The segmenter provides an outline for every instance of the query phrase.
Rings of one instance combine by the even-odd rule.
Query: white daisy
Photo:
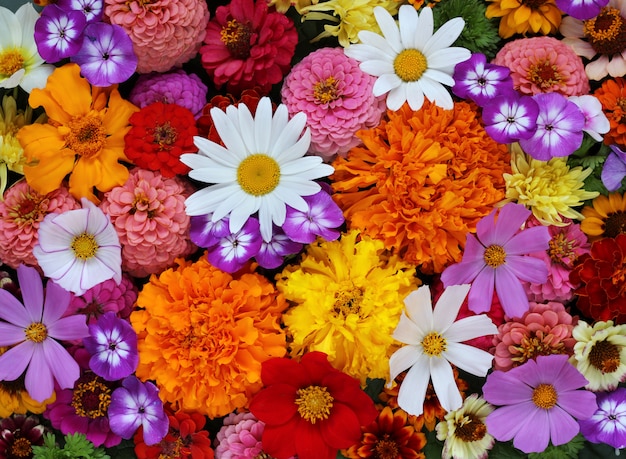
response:
[[[216,222],[229,215],[229,228],[232,233],[238,232],[250,216],[258,212],[261,234],[264,241],[269,242],[272,236],[272,223],[281,226],[285,221],[286,205],[303,212],[308,211],[308,205],[302,197],[317,193],[321,186],[313,180],[333,174],[333,166],[323,163],[320,156],[304,156],[308,151],[311,139],[309,128],[303,131],[307,119],[305,113],[299,113],[289,120],[286,105],[279,105],[273,116],[270,98],[265,97],[260,100],[254,118],[244,104],[228,106],[225,113],[217,107],[210,110],[214,125],[225,147],[201,137],[194,137],[194,143],[199,150],[198,154],[181,154],[181,161],[192,169],[189,174],[191,178],[211,185],[194,193],[185,202],[187,215],[194,216],[212,214],[211,221]]]
[[[398,405],[409,414],[416,415],[422,414],[426,391],[431,377],[434,390],[443,408],[448,412],[462,407],[462,398],[455,381],[451,364],[471,374],[478,376],[485,376],[491,367],[493,357],[490,353],[462,343],[480,336],[497,334],[497,326],[484,314],[466,317],[454,322],[470,287],[469,283],[447,287],[443,292],[433,311],[429,287],[423,286],[409,294],[404,300],[406,308],[393,335],[396,340],[407,345],[399,349],[391,356],[389,361],[391,382],[402,372],[409,369],[400,386],[398,397]]]
[[[465,48],[449,46],[460,36],[465,24],[464,20],[459,17],[451,19],[444,24],[433,34],[433,14],[431,8],[423,8],[420,14],[410,5],[402,5],[399,10],[398,25],[389,12],[381,7],[375,7],[374,12],[377,22],[384,36],[368,31],[361,31],[358,36],[361,43],[348,46],[345,50],[346,55],[360,62],[360,68],[366,73],[378,77],[373,89],[374,96],[378,96],[388,93],[386,101],[390,110],[398,110],[407,100],[411,109],[416,111],[422,108],[424,97],[444,109],[453,109],[453,101],[449,92],[443,85],[454,86],[452,75],[456,65],[470,58],[471,52]]]
[[[21,6],[15,13],[5,7],[0,7],[0,66],[0,88],[13,88],[19,85],[23,89],[29,93],[35,88],[44,88],[48,77],[53,72],[54,66],[45,63],[38,52],[34,36],[34,27],[39,15],[30,2]]]

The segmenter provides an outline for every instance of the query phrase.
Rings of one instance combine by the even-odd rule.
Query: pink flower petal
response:
[[[34,346],[34,351],[27,370],[25,380],[25,387],[31,397],[37,401],[42,402],[51,396],[54,390],[53,375],[45,356],[44,351],[44,346],[40,344]]]
[[[556,446],[567,443],[575,437],[580,432],[580,426],[572,416],[558,406],[556,406],[549,410],[548,411],[548,418],[551,443]]]
[[[519,279],[514,274],[506,264],[498,267],[495,277],[495,287],[498,297],[507,317],[521,317],[529,308],[528,297]],[[542,260],[537,259],[544,267]]]
[[[549,242],[551,238],[548,228],[544,226],[536,226],[534,227],[528,228],[515,235],[506,243],[505,249],[506,255],[523,255],[534,252],[541,252],[547,250],[549,247]]]
[[[10,323],[6,323],[0,322],[0,346],[11,346],[15,344],[20,343],[26,339],[25,332],[25,327],[21,326],[17,326]]]
[[[515,436],[513,443],[514,446],[526,453],[537,452],[542,452],[548,447],[550,435],[549,411],[537,408],[532,402],[527,402],[527,404],[517,405],[518,410],[517,420],[521,427]]]
[[[31,360],[34,350],[36,344],[32,341],[25,341],[10,349],[0,356],[0,381],[12,381],[18,378],[24,371]]]
[[[48,327],[49,336],[55,339],[63,341],[70,340],[78,340],[89,336],[89,329],[86,322],[86,317],[81,314],[62,318]]]
[[[37,269],[23,265],[20,265],[17,269],[18,280],[21,287],[21,291],[24,305],[30,318],[30,323],[35,322],[40,322],[42,318],[43,300],[44,298],[42,281]]]
[[[47,339],[43,345],[43,353],[44,362],[50,372],[54,377],[61,388],[71,389],[80,375],[80,369],[77,363],[63,346],[53,339]]]
[[[493,300],[493,296],[495,280],[495,270],[488,266],[484,266],[484,268],[475,279],[470,290],[468,297],[468,306],[471,311],[478,314],[480,313],[489,311]]]
[[[53,282],[48,282],[46,288],[46,295],[43,313],[43,323],[49,328],[62,317],[70,303],[71,299],[71,294],[59,285]]]
[[[0,288],[0,318],[8,322],[12,323],[25,329],[32,321],[24,306],[11,294],[6,290]]]

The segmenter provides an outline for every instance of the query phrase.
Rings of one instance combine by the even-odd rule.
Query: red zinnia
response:
[[[176,104],[166,104],[159,101],[146,106],[131,116],[129,122],[132,127],[124,138],[125,144],[124,153],[133,163],[141,168],[160,172],[165,178],[171,178],[178,174],[186,174],[190,169],[179,160],[181,153],[198,152],[192,138],[198,134],[193,113],[189,110]]]
[[[581,285],[575,292],[577,296],[577,306],[585,316],[598,321],[614,320],[616,324],[626,324],[626,234],[620,234],[613,238],[608,237],[593,242],[589,254],[584,254],[579,258],[570,274],[570,282]]]
[[[378,413],[371,399],[361,390],[358,380],[347,375],[331,366],[324,352],[309,352],[304,355],[300,362],[286,358],[275,358],[263,362],[261,375],[265,388],[256,394],[250,404],[250,411],[260,420],[266,423],[262,438],[264,452],[275,457],[289,457],[297,454],[299,459],[334,459],[339,449],[347,448],[358,442],[361,437],[361,426],[367,425],[375,419]]]

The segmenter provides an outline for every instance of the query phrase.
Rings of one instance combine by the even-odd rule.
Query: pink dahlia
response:
[[[208,24],[204,44],[200,49],[202,65],[218,88],[225,84],[228,91],[238,94],[244,90],[258,86],[266,94],[273,84],[279,83],[288,72],[298,39],[298,35],[292,20],[283,14],[270,10],[266,0],[233,0],[227,5],[218,7],[214,16]]]
[[[62,187],[45,195],[41,195],[28,186],[25,181],[20,181],[5,192],[4,201],[0,201],[0,261],[14,269],[21,263],[32,266],[38,266],[38,262],[33,254],[33,247],[38,243],[38,231],[40,223],[47,214],[54,213],[60,214],[66,211],[80,208],[79,203],[71,196],[66,188]]]
[[[311,132],[311,152],[328,159],[337,154],[343,155],[351,148],[361,143],[355,134],[359,130],[377,126],[386,108],[384,97],[375,97],[372,90],[376,78],[365,73],[360,69],[357,61],[345,55],[342,48],[321,48],[311,53],[293,67],[283,83],[281,94],[283,103],[288,107],[290,116],[303,111],[307,116],[307,124]]]
[[[122,269],[133,276],[140,277],[159,272],[171,266],[177,257],[183,257],[191,253],[196,248],[189,240],[190,219],[185,212],[184,201],[191,194],[186,184],[178,178],[165,178],[158,172],[135,168],[130,173],[128,181],[122,186],[117,187],[106,193],[100,208],[109,216],[118,234],[122,248]]]
[[[505,66],[510,69],[515,89],[524,94],[534,95],[540,93],[556,92],[568,96],[577,96],[588,94],[590,90],[589,82],[581,58],[569,47],[555,37],[542,37],[522,38],[506,43],[497,54],[493,61],[494,64]]]
[[[137,73],[166,72],[174,67],[178,67],[190,60],[196,55],[204,37],[204,31],[209,20],[209,11],[205,0],[158,0],[154,1],[132,0],[104,0],[104,15],[108,22],[122,26],[133,42],[133,49],[138,59]]]
[[[565,354],[571,357],[576,340],[572,336],[572,331],[578,320],[567,312],[563,304],[554,302],[544,303],[530,302],[530,310],[520,318],[510,319],[498,327],[498,333],[494,338],[495,353],[494,366],[496,370],[507,371],[541,355]]]
[[[118,284],[112,279],[107,280],[87,290],[83,295],[79,296],[73,295],[65,315],[82,314],[87,315],[87,324],[94,324],[100,316],[108,312],[112,312],[122,319],[128,319],[138,295],[138,289],[127,275],[123,274],[121,282]]]

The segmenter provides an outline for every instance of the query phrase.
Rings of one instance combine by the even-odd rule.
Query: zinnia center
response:
[[[540,88],[545,90],[551,88],[555,85],[561,84],[562,76],[559,74],[557,66],[546,60],[546,61],[541,62],[531,65],[528,71],[528,79]]]
[[[177,133],[176,129],[171,126],[169,122],[167,122],[162,125],[156,126],[153,132],[153,137],[154,143],[158,144],[162,148],[167,148],[176,142],[177,137]]]
[[[617,211],[609,214],[604,222],[604,229],[603,236],[613,238],[617,237],[619,234],[626,233],[626,212],[621,211]]]
[[[602,340],[594,344],[589,354],[589,361],[591,365],[603,373],[613,373],[618,369],[621,363],[620,350],[618,346],[606,340]]]
[[[97,253],[99,247],[94,235],[86,233],[83,233],[74,237],[72,241],[70,246],[74,253],[77,258],[84,260],[91,258]]]
[[[31,442],[27,438],[21,437],[20,438],[16,438],[11,446],[10,452],[13,456],[18,457],[32,457],[32,449]]]
[[[339,99],[338,88],[337,89],[338,83],[334,76],[330,76],[324,80],[315,83],[313,89],[313,95],[317,102],[321,104],[326,104],[335,100]]]
[[[535,405],[540,408],[545,409],[550,409],[556,405],[558,398],[556,390],[551,384],[539,384],[533,391],[532,400]]]
[[[431,332],[424,337],[421,343],[424,353],[431,357],[439,357],[441,353],[446,351],[447,347],[447,341],[442,335],[437,332]]]
[[[92,379],[91,381],[78,383],[74,390],[71,404],[77,415],[94,419],[107,416],[108,409],[111,401],[111,391],[109,387],[96,379]]]
[[[0,75],[10,76],[24,67],[24,59],[22,55],[18,50],[14,49],[10,49],[0,53]]]
[[[496,245],[491,245],[486,248],[483,257],[486,264],[492,268],[496,268],[500,266],[505,263],[506,257],[506,253],[503,247]]]
[[[557,233],[549,242],[549,248],[548,253],[551,259],[554,263],[558,263],[569,268],[576,261],[577,257],[573,249],[573,241],[570,241],[564,233]]]
[[[416,49],[405,49],[397,55],[393,63],[395,72],[399,78],[406,82],[410,82],[419,80],[424,72],[427,68],[427,59],[421,52]]]
[[[222,29],[220,35],[221,40],[229,51],[235,58],[244,59],[249,57],[250,47],[250,39],[253,31],[249,25],[241,23],[232,18]]]
[[[332,407],[334,399],[328,391],[326,387],[312,385],[297,391],[297,397],[295,401],[299,413],[302,418],[314,424],[319,420],[323,420],[328,418]]]
[[[393,440],[386,438],[377,442],[374,450],[376,454],[374,457],[380,459],[394,459],[398,458],[400,452],[397,443]]]
[[[95,115],[91,114],[86,116],[79,116],[72,119],[68,124],[69,132],[66,137],[66,146],[80,156],[87,158],[93,157],[101,151],[105,143],[106,137],[106,132],[100,118]]]
[[[242,161],[237,170],[237,180],[243,191],[251,195],[258,196],[263,196],[273,191],[279,183],[280,177],[280,166],[274,159],[265,154],[253,154]]]
[[[624,19],[621,15],[620,10],[612,7],[604,7],[597,17],[584,21],[584,34],[593,49],[599,54],[610,56],[620,53],[626,48],[626,25]]]
[[[466,415],[455,424],[455,436],[465,442],[472,442],[481,440],[485,436],[487,429],[485,425],[476,415],[470,413]]]
[[[25,330],[25,334],[27,339],[36,343],[41,343],[48,337],[47,328],[43,323],[39,322],[32,322]]]

